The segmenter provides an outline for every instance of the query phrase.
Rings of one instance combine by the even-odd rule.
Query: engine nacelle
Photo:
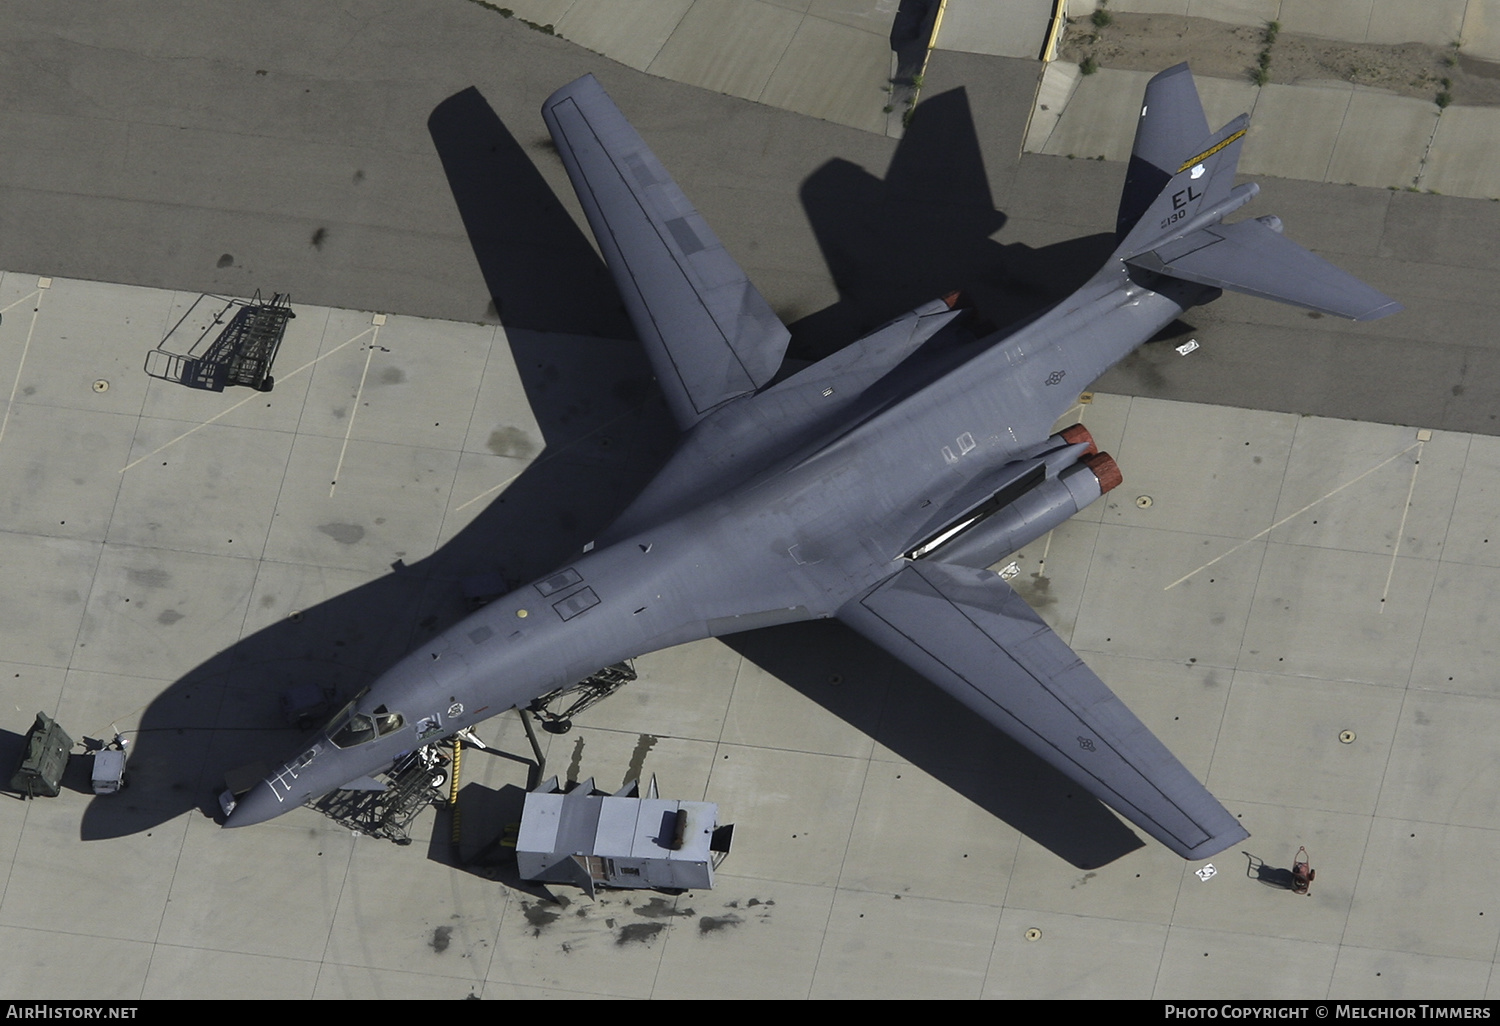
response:
[[[1106,453],[1098,452],[1086,430],[1079,424],[1057,436],[1068,447],[1049,455],[1067,455],[1068,461],[1059,471],[1043,457],[1029,476],[1032,483],[1020,494],[1001,505],[993,499],[980,505],[911,555],[915,557],[974,567],[987,567],[1055,528],[1123,481],[1117,462]]]

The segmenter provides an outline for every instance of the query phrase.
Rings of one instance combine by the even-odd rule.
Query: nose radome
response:
[[[296,804],[279,801],[267,781],[262,780],[238,800],[224,822],[224,827],[240,827],[262,823],[296,807]]]

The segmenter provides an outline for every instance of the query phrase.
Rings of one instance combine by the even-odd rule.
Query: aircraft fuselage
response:
[[[971,358],[928,382],[895,350],[880,380],[848,387],[855,364],[841,374],[837,355],[759,393],[729,403],[690,431],[666,468],[619,520],[630,535],[606,532],[604,542],[549,575],[492,602],[408,655],[373,683],[354,705],[375,729],[339,732],[348,718],[332,723],[238,803],[225,824],[237,826],[264,821],[350,782],[389,767],[401,755],[623,660],[689,641],[775,624],[829,616],[895,571],[932,520],[954,497],[1047,438],[1054,422],[1092,380],[1196,301],[1207,298],[1197,286],[1155,292],[1131,281],[1114,260],[1073,296],[1015,332],[996,335]],[[1109,345],[1065,346],[1079,332]],[[910,369],[918,387],[904,387],[898,375]]]

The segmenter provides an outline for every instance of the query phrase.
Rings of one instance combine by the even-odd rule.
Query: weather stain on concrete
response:
[[[699,919],[698,927],[700,935],[716,932],[728,927],[739,926],[744,920],[735,914],[731,913],[721,916],[704,916]]]
[[[527,923],[532,927],[533,936],[539,936],[542,930],[558,920],[561,913],[556,905],[548,905],[528,903],[523,903],[522,910]]]
[[[360,525],[341,523],[328,523],[319,526],[318,530],[338,542],[345,545],[353,545],[363,539],[366,530]]]
[[[513,426],[506,426],[492,431],[487,443],[489,449],[494,455],[527,459],[536,453],[536,445],[523,429]]]
[[[1056,605],[1057,600],[1051,593],[1051,578],[1039,573],[1030,574],[1029,583],[1018,580],[1013,583],[1016,589],[1033,609],[1038,609]]]
[[[135,569],[126,569],[127,580],[132,584],[143,587],[156,588],[165,587],[171,580],[171,574],[159,568],[141,570]]]
[[[664,898],[656,897],[650,899],[646,905],[637,907],[632,910],[636,915],[651,918],[691,917],[697,914],[693,908],[678,909]]]
[[[647,943],[665,928],[667,924],[662,922],[654,923],[637,923],[629,924],[622,928],[616,940],[617,945],[622,946],[631,942]]]
[[[448,949],[453,931],[453,926],[442,926],[434,929],[430,945],[435,952],[442,953]]]
[[[164,610],[157,618],[157,622],[165,626],[169,626],[184,618],[185,615],[174,609]]]

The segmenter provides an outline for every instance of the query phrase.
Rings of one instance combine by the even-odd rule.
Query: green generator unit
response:
[[[56,797],[60,794],[62,777],[66,769],[73,742],[57,723],[40,711],[33,726],[27,735],[25,757],[11,780],[11,789],[29,797],[43,796]]]

